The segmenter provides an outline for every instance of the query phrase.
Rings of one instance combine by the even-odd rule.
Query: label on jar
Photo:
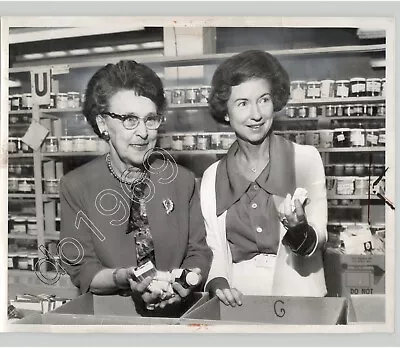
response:
[[[373,134],[367,134],[367,138],[366,136],[367,142],[370,142],[368,143],[372,144],[376,145],[378,142],[378,136]]]
[[[340,106],[337,106],[336,112],[337,116],[343,116],[343,107],[339,105]]]
[[[197,148],[200,150],[207,150],[207,138],[205,137],[199,137],[197,143]]]
[[[196,93],[195,89],[187,89],[186,92],[186,98],[188,102],[195,102],[196,100]]]
[[[192,135],[187,135],[186,137],[185,135],[183,142],[183,146],[191,147],[195,146],[195,137]]]
[[[351,85],[351,89],[352,93],[358,93],[365,92],[366,87],[365,83],[359,82],[355,82],[355,83]]]
[[[338,137],[336,137],[338,142],[341,142],[345,140],[345,137],[343,133],[340,134],[336,136]]]
[[[12,97],[11,102],[11,104],[14,108],[15,107],[19,108],[20,104],[20,100],[19,97]]]
[[[349,93],[349,88],[345,85],[338,85],[336,91],[336,95],[339,97],[348,97]]]
[[[367,80],[366,84],[367,88],[367,91],[370,92],[376,93],[380,93],[381,89],[381,84],[379,80]]]
[[[12,257],[8,257],[8,268],[13,268],[13,258]]]
[[[351,135],[351,141],[354,146],[365,146],[365,139],[363,135],[361,130],[359,130],[355,129],[357,130],[352,130]]]
[[[31,185],[26,182],[27,181],[21,181],[23,182],[19,183],[18,190],[22,192],[30,192],[31,190]]]
[[[27,258],[22,259],[20,258],[18,262],[18,266],[20,270],[27,270],[28,268],[28,262]]]
[[[183,141],[179,139],[175,140],[173,140],[172,145],[173,150],[182,150],[183,148]]]
[[[8,152],[16,152],[17,150],[17,146],[15,142],[13,141],[9,141],[8,144]]]
[[[316,118],[317,116],[317,110],[316,106],[310,106],[309,109],[309,117],[312,118]]]
[[[32,96],[27,94],[23,94],[22,97],[22,107],[27,108],[32,108]]]
[[[71,152],[72,150],[72,141],[67,139],[61,139],[59,143],[60,151],[63,152]],[[97,148],[97,143],[96,146]]]
[[[386,135],[385,133],[381,133],[380,135],[379,133],[378,142],[381,144],[385,144],[386,142]]]
[[[298,100],[304,99],[305,97],[305,90],[298,85],[297,87],[293,89],[292,94],[292,98]]]
[[[309,85],[307,91],[307,97],[310,98],[319,98],[320,96],[320,91],[321,93],[320,87],[316,87],[316,86]]]

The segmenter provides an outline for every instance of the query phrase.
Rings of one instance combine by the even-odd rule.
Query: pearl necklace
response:
[[[136,182],[136,179],[132,180],[134,181],[129,181],[117,175],[117,174],[112,166],[111,161],[110,153],[109,152],[106,156],[106,161],[108,168],[110,171],[111,175],[115,177],[116,179],[122,183],[129,185],[131,185]],[[142,175],[146,174],[138,169],[139,170],[136,170],[141,172],[141,176]]]

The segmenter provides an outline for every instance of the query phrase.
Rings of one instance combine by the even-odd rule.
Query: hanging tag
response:
[[[55,65],[51,67],[51,75],[53,76],[55,75],[68,74],[70,70],[69,69],[69,65]]]
[[[36,121],[34,120],[33,120],[27,131],[23,137],[22,136],[22,141],[29,146],[34,150],[38,150],[49,132],[49,130]]]
[[[31,91],[33,103],[37,105],[50,105],[51,79],[51,71],[47,68],[42,69],[36,69],[31,71]]]

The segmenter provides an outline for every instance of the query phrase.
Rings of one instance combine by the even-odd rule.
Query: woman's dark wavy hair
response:
[[[95,133],[100,137],[102,136],[96,122],[96,117],[104,112],[108,112],[109,102],[112,96],[121,90],[134,90],[137,95],[145,97],[149,99],[155,103],[158,113],[162,113],[166,106],[166,101],[164,95],[163,85],[161,80],[154,71],[145,65],[129,60],[122,60],[116,64],[108,64],[104,67],[98,70],[92,77],[88,83],[85,94],[85,101],[83,107],[83,114],[91,125]]]
[[[212,88],[209,101],[210,111],[215,120],[221,123],[227,123],[224,118],[227,113],[227,102],[230,96],[232,86],[236,86],[248,80],[255,78],[266,79],[271,85],[274,111],[280,111],[287,103],[290,93],[290,82],[288,74],[278,60],[269,53],[257,50],[249,50],[233,56],[229,58],[218,66],[212,78]]]

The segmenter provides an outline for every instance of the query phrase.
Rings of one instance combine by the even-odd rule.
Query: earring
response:
[[[224,120],[227,122],[229,122],[229,120],[230,120],[228,115],[227,114],[224,116]]]
[[[110,140],[110,136],[108,131],[106,130],[101,133],[101,138],[108,142]]]

